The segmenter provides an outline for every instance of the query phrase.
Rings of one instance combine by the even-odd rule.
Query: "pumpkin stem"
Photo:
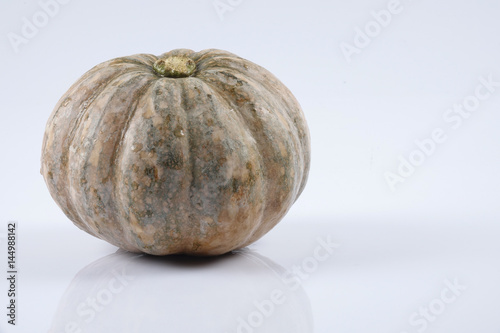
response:
[[[196,68],[195,62],[191,59],[185,56],[173,56],[162,59],[158,59],[153,65],[153,70],[159,75],[167,77],[176,78],[187,77],[193,74]]]

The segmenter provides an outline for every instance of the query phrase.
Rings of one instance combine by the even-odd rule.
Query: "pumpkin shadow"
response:
[[[235,332],[242,333],[265,332],[313,332],[312,314],[308,297],[300,285],[292,284],[286,270],[268,258],[254,251],[240,250],[222,256],[205,258],[201,257],[175,256],[158,257],[140,254],[134,254],[119,250],[90,264],[77,273],[62,297],[48,333],[71,332],[90,333],[131,332],[194,332],[215,333]]]

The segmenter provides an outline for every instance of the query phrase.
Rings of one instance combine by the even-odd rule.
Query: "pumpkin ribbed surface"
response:
[[[303,190],[307,179],[310,157],[310,143],[308,129],[300,106],[288,89],[268,71],[253,63],[228,52],[214,49],[197,52],[180,49],[157,56],[142,54],[110,60],[95,67],[81,77],[58,102],[47,124],[42,151],[42,173],[52,196],[64,212],[79,228],[126,250],[161,255],[176,253],[215,255],[248,245],[261,237],[280,221]],[[159,60],[180,57],[194,61],[195,66],[188,62],[188,76],[167,77],[155,70]]]

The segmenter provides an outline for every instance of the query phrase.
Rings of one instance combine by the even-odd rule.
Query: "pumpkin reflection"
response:
[[[293,284],[283,268],[262,255],[249,250],[239,251],[218,257],[204,258],[179,256],[157,257],[140,254],[132,254],[121,250],[98,260],[84,268],[76,275],[62,298],[49,333],[152,332],[239,332],[243,333],[258,332],[312,332],[312,318],[308,297],[299,285]]]

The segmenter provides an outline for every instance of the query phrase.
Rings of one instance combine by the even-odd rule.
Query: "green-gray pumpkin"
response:
[[[305,188],[310,162],[310,138],[303,112],[291,92],[274,76],[262,67],[228,52],[212,49],[197,52],[179,48],[158,56],[142,54],[114,59],[96,66],[81,77],[59,101],[48,121],[43,143],[41,172],[52,196],[67,216],[81,229],[128,251],[162,255],[180,253],[199,255],[217,255],[248,245],[261,237],[279,222]]]

